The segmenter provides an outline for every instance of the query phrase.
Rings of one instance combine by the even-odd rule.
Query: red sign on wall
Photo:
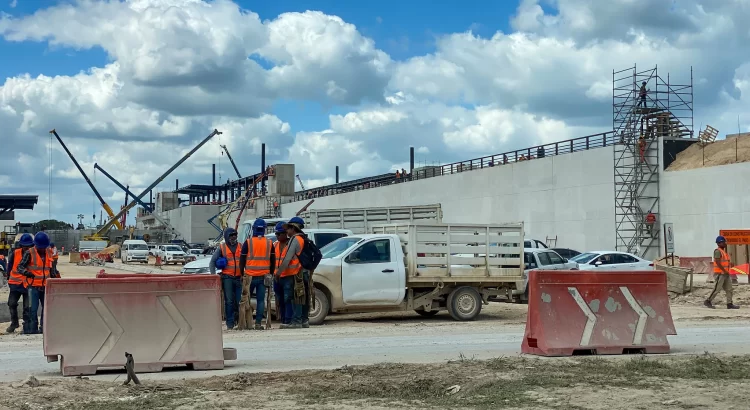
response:
[[[750,230],[721,230],[720,235],[725,237],[728,245],[750,245]]]

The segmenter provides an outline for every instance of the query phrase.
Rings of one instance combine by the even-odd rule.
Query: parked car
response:
[[[193,248],[195,249],[189,249],[186,253],[186,259],[189,263],[190,262],[200,259],[206,258],[210,258],[212,254],[213,253],[206,253],[204,249],[197,249]]]
[[[564,258],[569,260],[581,254],[581,252],[566,248],[550,248]]]
[[[148,263],[149,251],[147,243],[142,240],[125,240],[121,247],[121,261],[124,263],[137,262],[144,263]]]
[[[179,245],[168,244],[166,245],[158,245],[157,255],[161,257],[163,264],[181,264],[185,265],[187,262],[185,253]]]
[[[653,270],[653,262],[643,259],[629,253],[613,251],[596,251],[580,254],[570,260],[578,263],[580,270],[588,271],[597,270],[609,271],[616,270]]]
[[[573,261],[569,261],[561,256],[553,250],[536,248],[536,249],[528,248],[524,250],[524,259],[523,286],[512,292],[515,300],[517,296],[519,302],[528,302],[528,282],[529,272],[533,270],[578,270],[579,266],[577,262]]]

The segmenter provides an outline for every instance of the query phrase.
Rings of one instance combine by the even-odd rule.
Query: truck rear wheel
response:
[[[309,325],[319,325],[323,323],[329,311],[330,307],[330,303],[326,295],[321,289],[315,288],[313,295],[315,298],[314,308],[311,309],[309,313]]]
[[[453,319],[460,321],[470,321],[475,319],[481,311],[482,303],[482,299],[480,294],[474,287],[464,286],[454,290],[449,294],[447,302],[447,309]]]

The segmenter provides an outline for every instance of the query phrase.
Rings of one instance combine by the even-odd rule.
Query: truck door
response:
[[[395,305],[402,301],[405,287],[403,275],[403,269],[398,269],[396,251],[391,239],[375,239],[364,243],[350,253],[342,262],[342,290],[344,303],[350,305]]]

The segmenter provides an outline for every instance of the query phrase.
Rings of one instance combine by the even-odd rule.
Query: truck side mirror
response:
[[[359,262],[360,258],[360,250],[355,250],[345,258],[345,262],[350,263],[355,263]]]

